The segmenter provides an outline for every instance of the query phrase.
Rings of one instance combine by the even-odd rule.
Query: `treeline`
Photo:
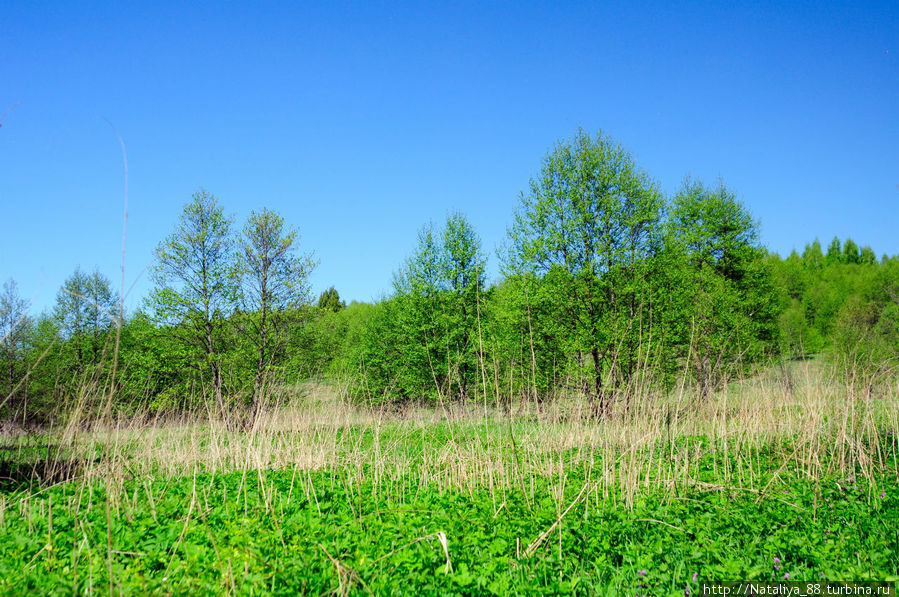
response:
[[[779,324],[781,339],[781,352],[785,358],[799,358],[824,353],[839,360],[840,370],[869,387],[895,371],[899,365],[899,257],[883,255],[879,261],[870,247],[860,248],[851,238],[842,243],[839,238],[833,238],[825,254],[819,241],[806,245],[801,255],[794,250],[785,260],[772,254],[771,263],[778,279],[780,309]]]
[[[356,399],[365,403],[474,401],[506,406],[517,400],[543,401],[562,395],[583,397],[599,417],[627,408],[634,393],[689,380],[701,401],[722,384],[779,360],[823,355],[838,360],[851,378],[871,388],[896,367],[899,350],[899,257],[877,259],[871,249],[835,239],[824,253],[818,240],[783,260],[760,245],[757,223],[723,182],[711,187],[689,179],[673,197],[666,197],[626,151],[608,137],[581,132],[553,147],[522,197],[505,244],[498,253],[501,277],[487,281],[487,255],[476,232],[462,213],[452,213],[441,226],[430,224],[420,229],[414,250],[394,275],[392,294],[375,304],[344,304],[333,287],[312,302],[307,281],[315,260],[300,251],[297,234],[273,211],[254,212],[239,231],[212,194],[198,192],[183,210],[174,232],[157,247],[153,291],[137,314],[124,318],[119,297],[102,274],[76,271],[59,292],[54,312],[31,318],[13,282],[5,283],[0,303],[2,418],[42,421],[67,413],[146,412],[204,408],[223,418],[236,410],[252,416],[266,400],[277,399],[279,389],[311,378],[339,383]]]
[[[230,418],[235,409],[248,412],[250,420],[270,390],[270,382],[308,377],[314,372],[286,361],[285,355],[294,354],[294,343],[313,344],[299,338],[315,314],[309,307],[308,277],[315,264],[311,255],[299,252],[297,233],[276,213],[267,209],[252,213],[239,232],[214,196],[202,190],[185,206],[174,231],[157,247],[152,275],[155,287],[138,312],[125,319],[120,298],[104,275],[77,270],[60,289],[53,312],[31,319],[13,281],[6,282],[0,305],[0,324],[3,336],[3,418],[42,422],[74,413],[89,417],[115,411],[145,412],[206,408],[215,416]]]

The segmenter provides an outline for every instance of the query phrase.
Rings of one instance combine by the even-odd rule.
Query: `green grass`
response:
[[[649,490],[629,504],[617,492],[580,491],[594,482],[573,468],[522,487],[449,489],[399,480],[379,483],[346,469],[229,472],[163,479],[151,477],[127,480],[104,491],[104,481],[72,482],[41,490],[21,490],[0,496],[0,591],[7,594],[108,594],[111,571],[114,594],[320,594],[330,592],[360,594],[604,594],[682,595],[704,580],[769,579],[820,580],[896,579],[899,566],[899,484],[892,473],[868,479],[852,477],[809,479],[776,458],[788,450],[766,450],[764,463],[767,491],[699,484],[674,491]],[[710,455],[699,466],[712,480],[722,457]]]
[[[251,431],[201,416],[146,424],[132,417],[84,427],[78,419],[41,435],[0,438],[0,490],[0,594],[200,595],[333,594],[483,595],[548,594],[696,595],[703,581],[756,580],[899,580],[899,384],[867,393],[802,362],[792,387],[764,377],[736,384],[703,402],[687,391],[640,394],[630,410],[601,421],[586,416],[575,399],[536,407],[524,401],[511,412],[474,403],[448,408],[411,407],[400,412],[359,407],[326,392],[314,393],[286,406],[266,410]],[[60,471],[72,480],[35,482],[29,475]]]

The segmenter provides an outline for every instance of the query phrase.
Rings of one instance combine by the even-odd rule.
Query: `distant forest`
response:
[[[835,238],[824,248],[817,239],[784,259],[761,246],[756,220],[728,187],[687,180],[674,196],[666,196],[623,147],[608,137],[580,132],[552,147],[521,199],[498,258],[502,276],[489,283],[484,274],[488,258],[474,229],[461,212],[409,234],[412,252],[394,274],[392,294],[375,304],[343,302],[333,286],[315,299],[307,282],[316,262],[301,248],[295,231],[275,211],[255,211],[239,229],[215,196],[198,191],[185,206],[174,231],[157,246],[152,291],[138,311],[125,317],[114,286],[100,272],[76,270],[59,291],[53,312],[31,315],[13,279],[3,284],[0,307],[0,420],[49,425],[73,414],[130,416],[204,409],[224,417],[235,411],[251,416],[266,403],[287,399],[304,380],[335,384],[362,404],[475,402],[506,409],[523,400],[539,403],[564,396],[582,399],[600,418],[626,411],[631,397],[648,388],[667,390],[686,383],[701,401],[725,384],[792,359],[825,358],[842,377],[871,393],[899,367],[899,256],[876,256],[871,248]]]

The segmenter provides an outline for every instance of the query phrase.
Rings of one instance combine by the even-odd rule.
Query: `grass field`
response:
[[[870,393],[843,384],[817,362],[795,363],[787,375],[771,373],[731,387],[700,404],[688,388],[662,395],[644,391],[609,420],[594,420],[575,399],[540,405],[525,400],[508,410],[478,401],[463,406],[386,410],[349,405],[335,389],[316,385],[296,392],[288,406],[268,409],[252,429],[242,430],[202,416],[112,424],[86,429],[80,420],[43,434],[6,436],[2,441],[4,476],[0,501],[0,591],[9,594],[551,594],[694,595],[702,582],[720,580],[899,580],[899,388],[894,384]]]

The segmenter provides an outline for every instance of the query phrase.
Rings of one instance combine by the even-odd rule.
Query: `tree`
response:
[[[819,239],[815,239],[812,243],[805,246],[802,256],[803,264],[808,268],[817,270],[824,266],[824,256]]]
[[[213,195],[201,190],[193,195],[191,201],[184,207],[174,231],[156,248],[156,264],[152,274],[155,285],[149,303],[156,323],[170,326],[179,339],[201,357],[195,361],[200,370],[208,369],[220,414],[223,418],[227,415],[222,386],[222,363],[223,337],[228,315],[233,311],[236,295],[235,269],[231,221]]]
[[[417,248],[395,279],[394,313],[399,323],[398,336],[405,337],[402,364],[397,363],[396,371],[399,378],[408,382],[401,385],[408,395],[428,395],[432,389],[442,396],[457,396],[464,400],[477,383],[478,362],[481,357],[479,329],[480,303],[486,261],[481,251],[479,236],[462,213],[449,214],[442,230],[429,225],[419,231]]]
[[[383,385],[388,384],[395,387],[395,393],[404,398],[420,398],[446,395],[449,391],[448,383],[450,366],[448,359],[449,351],[445,341],[444,302],[447,290],[445,261],[440,232],[430,223],[418,231],[416,248],[393,278],[394,294],[372,320],[372,332],[366,353],[368,362],[375,366],[370,371]],[[383,350],[387,346],[392,346],[382,358],[372,354],[377,350]],[[381,339],[383,347],[378,347],[377,339]]]
[[[555,321],[565,328],[566,352],[575,358],[577,376],[582,380],[581,389],[599,413],[607,416],[610,404],[607,388],[614,390],[628,386],[638,362],[643,326],[649,326],[652,260],[661,247],[662,194],[625,149],[601,133],[593,138],[580,129],[572,140],[560,141],[544,159],[540,175],[531,181],[529,193],[522,193],[520,206],[510,233],[510,252],[506,273],[531,273],[552,284],[560,301]]]
[[[843,255],[842,262],[849,264],[858,264],[860,261],[860,254],[858,245],[850,238],[847,238],[843,248]]]
[[[487,261],[481,251],[480,238],[463,214],[457,212],[448,216],[442,235],[442,255],[443,277],[447,290],[447,297],[443,304],[445,323],[445,336],[444,344],[449,348],[450,369],[453,373],[462,398],[469,396],[471,386],[477,382],[478,363],[483,359],[480,303],[485,284],[484,275]]]
[[[346,306],[345,302],[341,300],[338,292],[333,285],[321,293],[317,302],[318,308],[330,312],[337,312],[347,307]]]
[[[54,414],[58,412],[61,404],[65,404],[66,394],[65,381],[73,377],[73,369],[71,361],[67,359],[60,342],[61,336],[58,319],[54,315],[43,313],[34,318],[28,330],[25,360],[28,369],[22,385],[22,417],[24,421],[47,421]]]
[[[843,254],[841,248],[841,243],[838,237],[834,237],[828,247],[826,255],[826,265],[834,265],[843,262]]]
[[[18,393],[24,403],[26,394],[20,387],[20,382],[25,374],[25,356],[27,348],[28,331],[31,323],[28,314],[28,303],[20,297],[16,282],[12,279],[8,279],[3,285],[0,295],[0,381],[0,408],[9,400],[13,400]]]
[[[870,246],[864,246],[861,250],[859,258],[859,263],[865,265],[875,265],[877,261],[876,255],[873,250]]]
[[[463,214],[449,214],[442,229],[429,224],[419,230],[415,249],[394,277],[394,293],[389,299],[381,301],[366,320],[364,332],[359,335],[360,348],[353,355],[365,376],[367,387],[371,394],[384,398],[441,400],[445,398],[467,399],[477,386],[483,357],[481,318],[486,260],[481,251],[479,236]]]
[[[242,281],[242,296],[245,309],[258,315],[258,323],[253,320],[257,354],[253,396],[253,417],[257,414],[261,402],[265,372],[286,339],[283,317],[288,310],[295,309],[307,303],[309,299],[308,278],[315,264],[311,254],[298,254],[298,233],[286,226],[283,218],[275,212],[264,208],[261,212],[252,212],[244,227],[240,242],[240,266]]]
[[[89,369],[96,369],[102,363],[109,331],[116,321],[118,306],[118,297],[111,287],[110,281],[96,269],[88,275],[78,267],[75,271],[64,283],[58,293],[54,312],[66,350],[71,351],[76,371],[81,375]]]
[[[703,398],[737,367],[751,363],[775,347],[778,307],[772,279],[764,260],[765,252],[759,244],[757,226],[748,211],[723,184],[711,190],[700,183],[687,180],[674,199],[668,226],[668,244],[682,254],[687,266],[682,273],[681,288],[691,300],[687,319],[691,324],[687,347],[691,365]],[[794,254],[789,261],[797,265],[799,257]]]

